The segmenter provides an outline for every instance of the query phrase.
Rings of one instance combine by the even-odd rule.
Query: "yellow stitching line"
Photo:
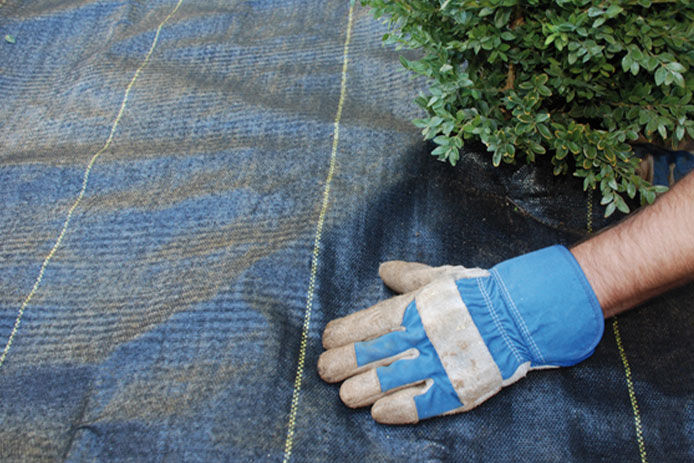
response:
[[[593,232],[593,204],[592,206],[593,191],[591,188],[588,192],[587,211],[587,230],[588,234],[592,234]]]
[[[317,224],[311,263],[310,279],[307,294],[304,320],[302,330],[298,363],[293,389],[283,461],[287,463],[291,457],[299,399],[302,382],[312,307],[319,256],[322,231],[326,213],[328,207],[331,181],[334,173],[339,135],[339,127],[346,91],[348,55],[353,19],[354,2],[350,2],[348,22],[343,54],[343,64],[341,76],[341,88],[337,111],[334,123],[333,141],[329,168],[322,199],[322,205]]]
[[[623,346],[619,329],[616,315],[613,320],[612,326],[618,349],[624,368],[629,397],[633,412],[634,418],[634,422],[639,452],[642,463],[647,463],[647,458],[642,430],[641,419],[633,384],[631,371],[626,354],[625,350]]]
[[[620,356],[625,372],[628,393],[633,412],[636,434],[640,457],[642,463],[647,463],[647,457],[644,440],[642,432],[641,418],[634,388],[631,371],[625,350],[623,346],[618,325],[618,319],[615,315],[612,325],[613,331]],[[587,229],[589,234],[593,233],[592,224],[592,190],[589,190],[587,209]]]
[[[77,198],[68,211],[67,216],[60,233],[53,247],[44,260],[42,264],[37,278],[30,292],[22,304],[19,310],[12,330],[2,354],[0,357],[0,369],[3,365],[6,357],[11,347],[20,325],[23,314],[28,304],[36,292],[42,280],[46,267],[59,247],[65,235],[74,211],[82,200],[86,189],[90,172],[96,160],[102,153],[108,149],[113,139],[115,131],[125,110],[129,94],[137,78],[148,62],[156,46],[161,29],[170,18],[176,13],[183,1],[179,0],[172,12],[159,24],[152,44],[142,63],[136,71],[132,79],[126,88],[120,108],[114,121],[107,140],[103,147],[93,155],[87,166],[83,176],[82,187]]]

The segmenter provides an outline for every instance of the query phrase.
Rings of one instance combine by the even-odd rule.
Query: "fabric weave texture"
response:
[[[586,236],[586,195],[574,178],[551,176],[551,170],[521,165],[494,169],[485,153],[470,147],[456,168],[435,161],[411,120],[422,115],[412,100],[427,83],[404,75],[394,49],[380,45],[385,28],[364,9],[344,1],[98,0],[0,0],[0,34],[15,36],[15,44],[0,41],[0,348],[7,352],[0,368],[0,461],[9,461],[499,461],[640,461],[633,410],[617,343],[608,331],[592,357],[573,368],[538,372],[466,414],[430,420],[415,426],[391,427],[374,424],[366,410],[353,411],[340,404],[337,387],[322,383],[315,370],[326,322],[391,296],[377,276],[378,263],[390,259],[484,267],[553,244],[569,245]],[[654,462],[694,460],[694,320],[691,284],[620,317],[621,347],[628,357],[647,457]],[[590,218],[596,230],[606,224],[596,203]],[[331,153],[338,126],[340,135],[330,176]],[[339,121],[335,122],[342,85],[346,88]],[[347,57],[345,43],[348,29],[352,35]]]

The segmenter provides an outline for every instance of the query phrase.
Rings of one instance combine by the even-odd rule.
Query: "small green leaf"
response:
[[[658,61],[655,57],[651,56],[650,55],[647,59],[640,63],[650,72],[654,72],[652,71],[659,65]]]
[[[595,29],[599,27],[603,24],[605,23],[606,19],[603,15],[595,20],[592,26]]]
[[[605,13],[609,18],[613,18],[620,14],[620,13],[624,11],[623,8],[617,5],[612,5],[607,9]]]
[[[539,94],[546,97],[548,97],[552,95],[552,93],[548,86],[542,85],[537,89]]]
[[[453,147],[450,147],[446,154],[446,156],[451,165],[455,166],[456,164],[459,159],[459,151],[456,147],[452,146]]]
[[[590,7],[587,12],[589,17],[595,17],[604,14],[604,12],[602,9],[595,7]]]
[[[538,154],[544,154],[546,153],[546,149],[541,145],[535,142],[531,141],[530,144],[531,150]]]
[[[585,156],[589,159],[595,159],[597,155],[597,150],[595,146],[591,144],[586,144],[584,147],[583,151]]]
[[[614,212],[616,208],[616,205],[614,201],[610,203],[606,208],[604,216],[606,218],[611,216]]]
[[[567,145],[569,149],[573,154],[577,154],[581,152],[581,150],[578,144],[572,141],[568,141],[567,144]]]
[[[630,212],[630,208],[628,206],[621,196],[617,195],[615,195],[615,201],[617,209],[626,214]]]
[[[614,195],[614,193],[610,191],[610,192],[604,194],[600,202],[600,204],[604,206],[605,205],[613,201]]]
[[[655,72],[655,81],[656,85],[660,86],[664,81],[668,73],[666,69],[667,68],[661,67]]]
[[[447,146],[450,144],[450,140],[448,137],[441,135],[434,138],[434,142],[439,145],[446,146]]]
[[[546,125],[542,124],[538,124],[536,127],[537,131],[539,132],[541,136],[548,140],[552,137],[551,133],[549,129]]]
[[[667,72],[664,83],[667,87],[668,86],[674,81],[674,76],[672,72]]]
[[[446,146],[441,145],[434,149],[431,153],[433,155],[442,155],[447,151],[448,147]]]
[[[638,123],[642,125],[645,124],[649,121],[650,121],[652,117],[650,112],[646,110],[640,110],[639,112],[639,116]]]
[[[662,124],[659,124],[657,129],[662,138],[665,139],[667,138],[667,131],[665,125],[661,123]]]
[[[683,126],[678,126],[676,130],[675,129],[675,133],[677,140],[682,140],[684,136],[685,130]]]
[[[583,185],[583,190],[586,192],[591,184],[591,179],[590,177],[586,177],[584,180]]]
[[[11,44],[15,44],[16,40],[14,36],[10,34],[8,34],[4,37],[6,42]]]
[[[533,119],[531,115],[527,113],[522,113],[517,116],[517,119],[521,122],[525,123],[529,123],[533,122]]]
[[[686,69],[680,63],[676,62],[671,62],[667,64],[664,67],[671,71],[681,73],[685,71]]]
[[[629,198],[633,199],[635,197],[636,191],[636,187],[634,183],[632,182],[628,182],[627,185],[627,193],[629,197]]]
[[[500,164],[503,152],[499,149],[496,149],[493,156],[492,162],[495,167],[498,167]]]

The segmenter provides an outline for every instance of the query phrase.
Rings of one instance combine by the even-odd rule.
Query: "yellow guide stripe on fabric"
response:
[[[592,234],[593,232],[593,190],[591,189],[588,194],[587,209],[587,219],[586,226],[588,234]]]
[[[640,413],[632,379],[632,376],[625,349],[624,349],[618,325],[618,319],[616,315],[613,319],[612,327],[619,353],[625,372],[628,393],[633,412],[636,435],[639,452],[642,463],[647,463],[647,457],[642,429]],[[592,223],[592,190],[589,190],[587,206],[587,230],[589,234],[593,234]]]
[[[302,383],[304,366],[307,346],[315,284],[319,258],[322,230],[329,202],[330,188],[335,168],[339,134],[339,127],[346,91],[346,86],[348,59],[348,55],[353,19],[354,1],[350,3],[346,36],[343,53],[343,63],[341,77],[341,88],[336,116],[334,121],[333,140],[329,167],[322,198],[322,204],[316,228],[312,257],[309,284],[306,299],[305,312],[300,344],[300,349],[290,409],[283,461],[285,463],[290,460],[293,444],[300,393]]]
[[[143,61],[136,71],[126,88],[123,99],[116,117],[113,123],[108,137],[103,147],[92,156],[83,175],[82,187],[76,199],[70,208],[59,235],[54,245],[43,261],[37,278],[30,292],[22,303],[17,315],[15,322],[7,342],[0,358],[0,368],[2,367],[16,335],[19,329],[24,311],[36,292],[42,280],[46,267],[60,246],[65,235],[74,212],[81,201],[86,190],[90,172],[95,162],[100,155],[108,149],[112,142],[115,132],[124,112],[128,99],[129,94],[133,86],[139,75],[148,63],[151,56],[157,44],[162,27],[176,12],[184,0],[179,0],[175,7],[163,21],[159,25],[156,31],[152,44]]]
[[[636,435],[640,457],[642,463],[647,463],[647,457],[642,430],[641,419],[638,405],[634,389],[631,370],[628,361],[625,350],[623,346],[618,324],[618,320],[616,316],[614,316],[612,326],[614,335],[625,372],[628,393],[633,412]]]

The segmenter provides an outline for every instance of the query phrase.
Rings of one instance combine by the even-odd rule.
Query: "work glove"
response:
[[[553,246],[502,262],[489,270],[456,266],[431,267],[423,264],[395,261],[383,263],[378,271],[385,284],[401,295],[383,301],[368,309],[332,321],[326,326],[323,336],[324,351],[318,361],[318,374],[326,381],[332,383],[345,380],[340,389],[340,397],[345,404],[353,408],[372,405],[372,416],[378,422],[388,424],[411,424],[427,418],[470,410],[535,369],[573,365],[589,357],[602,337],[604,322],[600,305],[577,261],[564,246]]]

